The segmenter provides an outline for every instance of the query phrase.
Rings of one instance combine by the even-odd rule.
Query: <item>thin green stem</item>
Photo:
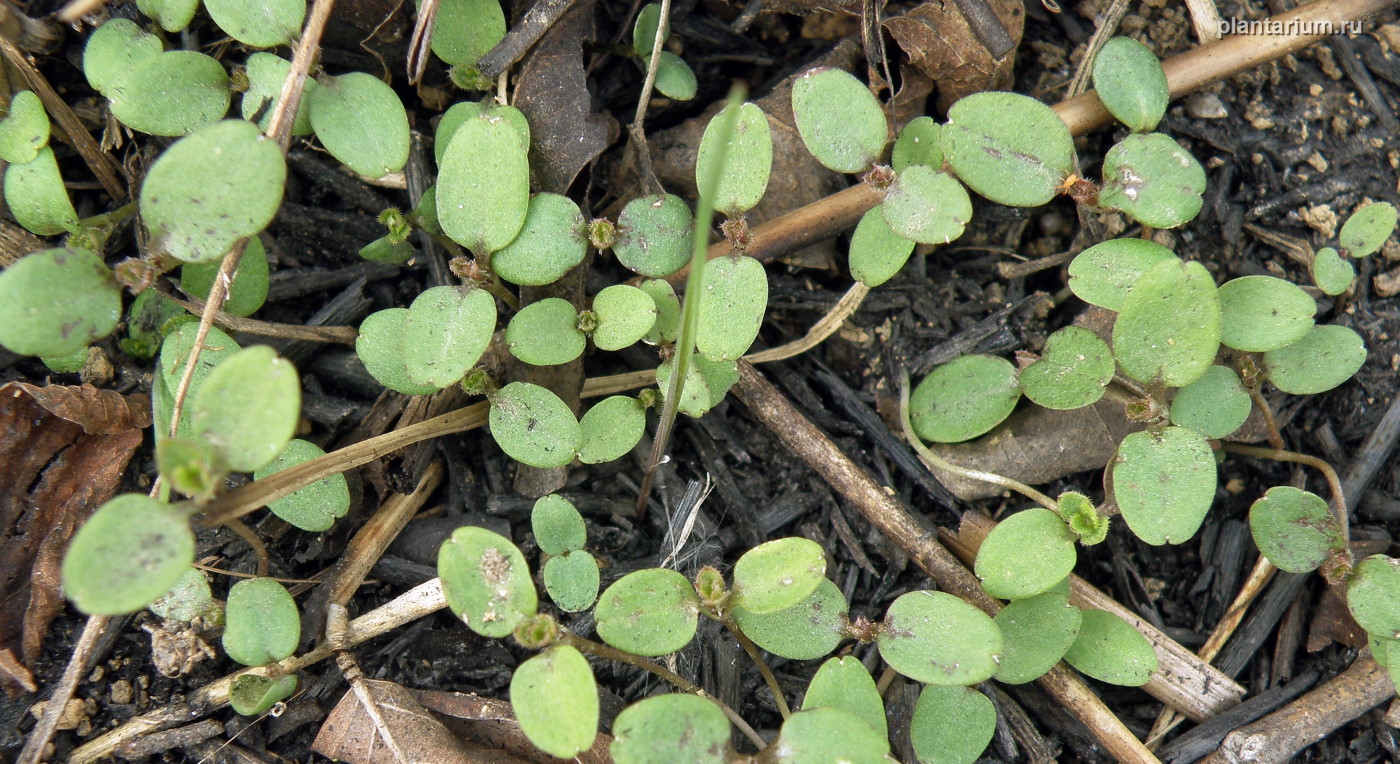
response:
[[[926,467],[933,471],[945,471],[967,478],[991,483],[1012,490],[1025,496],[1053,511],[1057,510],[1057,503],[1046,495],[1027,485],[1013,479],[994,473],[962,467],[942,459],[927,448],[913,430],[909,412],[909,378],[907,372],[901,375],[900,388],[900,421],[904,436]]]
[[[1338,475],[1328,462],[1313,456],[1281,449],[1261,447],[1235,443],[1222,443],[1222,448],[1225,452],[1269,460],[1301,464],[1317,469],[1323,474],[1333,498],[1331,505],[1343,542],[1343,549],[1349,549],[1349,515],[1346,498]]]
[[[787,703],[781,688],[771,670],[761,656],[757,647],[738,627],[731,616],[727,615],[719,620],[736,639],[755,664],[773,696],[781,716],[786,720],[791,714],[791,709]]]
[[[735,726],[761,750],[768,745],[748,723],[726,704],[708,694],[705,690],[666,668],[652,661],[585,638],[563,630],[559,641],[574,647],[582,652],[599,657],[617,661],[650,672],[674,685],[683,691],[703,697],[715,702]]]
[[[726,168],[730,143],[734,135],[741,106],[746,95],[746,87],[737,83],[730,91],[725,108],[714,118],[719,120],[716,159],[708,168],[700,184],[693,239],[692,258],[681,310],[681,320],[671,372],[647,469],[639,494],[636,515],[639,519],[644,516],[654,472],[664,456],[676,416],[678,399],[689,369],[698,322],[700,303],[704,288],[704,275],[709,233],[713,218],[715,194]]]

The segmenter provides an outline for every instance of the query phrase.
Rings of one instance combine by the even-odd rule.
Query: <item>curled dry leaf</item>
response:
[[[515,81],[515,105],[526,115],[532,130],[530,161],[536,189],[565,194],[581,169],[599,155],[612,141],[619,129],[612,117],[593,112],[586,84],[582,53],[583,40],[595,37],[593,15],[589,13],[569,13],[557,22],[534,47],[525,60]]]
[[[934,0],[920,5],[904,15],[886,19],[884,25],[916,66],[938,85],[940,110],[946,110],[952,103],[966,95],[987,90],[1005,89],[1009,86],[1016,50],[1021,39],[1024,21],[1024,5],[1014,0],[989,0],[988,4],[1011,43],[1010,50],[992,52],[959,10],[959,4]],[[1001,48],[1006,43],[1003,37],[1000,41],[989,39],[989,43]],[[985,31],[981,37],[990,37]]]
[[[95,509],[114,495],[132,454],[142,441],[141,429],[150,425],[149,402],[145,396],[125,396],[88,386],[38,386],[12,382],[0,388],[0,651],[8,651],[30,666],[40,653],[41,639],[64,604],[59,587],[61,557],[72,534]],[[13,660],[0,661],[0,686],[24,682]]]

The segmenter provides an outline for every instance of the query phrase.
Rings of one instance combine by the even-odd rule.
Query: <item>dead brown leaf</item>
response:
[[[87,386],[38,386],[12,382],[0,388],[0,649],[14,652],[24,664],[32,666],[39,655],[43,634],[62,607],[59,572],[62,555],[72,534],[96,508],[114,494],[133,452],[142,441],[142,428],[150,425],[149,402],[145,396],[125,396]],[[11,694],[23,685],[24,677],[0,670],[0,679]]]
[[[931,450],[956,465],[995,473],[1033,485],[1045,483],[1072,473],[1102,468],[1114,454],[1121,439],[1139,427],[1124,417],[1122,404],[1112,400],[1102,399],[1091,407],[1068,411],[1057,411],[1030,405],[1021,407],[991,433],[971,442],[947,445],[930,445]],[[965,501],[999,495],[1004,489],[992,484],[934,470],[935,477],[951,492]]]
[[[987,4],[1011,40],[1010,50],[998,56],[989,51],[958,8],[958,4],[949,0],[930,0],[903,15],[886,19],[884,25],[916,66],[931,78],[939,88],[939,108],[946,110],[953,102],[966,95],[992,89],[1006,89],[1011,83],[1012,68],[1024,25],[1024,8],[1020,0],[988,0]]]
[[[379,706],[379,711],[400,750],[412,761],[439,764],[527,764],[532,761],[555,761],[547,756],[542,759],[523,759],[506,750],[459,737],[417,700],[416,693],[392,682],[365,679],[370,694]],[[355,693],[347,691],[322,726],[313,744],[313,750],[332,759],[357,764],[399,764],[390,748],[385,744]],[[434,695],[455,695],[455,693],[434,693]]]
[[[592,111],[582,54],[583,41],[594,37],[593,6],[584,2],[569,12],[552,27],[525,58],[515,81],[514,105],[524,113],[531,126],[530,164],[535,188],[549,192],[565,194],[580,170],[599,155],[615,138],[619,131],[614,119]]]
[[[442,717],[447,725],[463,740],[469,740],[527,762],[542,764],[559,761],[541,752],[529,743],[513,714],[509,701],[482,697],[474,694],[420,690],[413,690],[413,694],[424,706]],[[571,760],[583,764],[610,764],[609,748],[612,739],[610,735],[600,733],[591,748]]]

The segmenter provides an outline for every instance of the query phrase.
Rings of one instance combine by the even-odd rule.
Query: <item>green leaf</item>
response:
[[[268,509],[280,518],[299,529],[311,532],[321,532],[330,529],[336,520],[346,515],[351,503],[348,485],[344,474],[336,473],[297,490],[290,495],[268,502]],[[325,455],[325,451],[314,443],[293,438],[274,460],[254,473],[254,479],[259,480],[286,469]]]
[[[663,50],[659,54],[655,88],[665,96],[681,101],[691,100],[698,93],[698,83],[694,73],[686,62],[669,51]]]
[[[1147,47],[1133,39],[1125,37],[1114,37],[1105,44],[1095,58],[1092,71],[1093,82],[1099,98],[1111,114],[1135,132],[1153,131],[1164,115],[1169,99],[1169,88],[1161,63]]]
[[[899,174],[912,165],[923,165],[940,171],[944,160],[941,145],[941,126],[930,117],[924,116],[915,119],[906,124],[900,132],[892,151],[891,168]]]
[[[914,248],[915,242],[894,232],[885,218],[883,205],[865,212],[852,235],[849,250],[849,266],[852,277],[869,287],[876,287],[886,282],[900,271],[908,260]]]
[[[229,702],[235,712],[245,716],[259,716],[268,712],[278,703],[290,697],[295,692],[298,681],[296,674],[285,675],[275,678],[253,674],[243,674],[234,678],[229,691]]]
[[[1102,543],[1106,538],[1110,523],[1109,518],[1101,514],[1087,496],[1073,491],[1063,492],[1057,499],[1056,511],[1067,524],[1070,531],[1078,537],[1079,542],[1087,546]]]
[[[300,638],[300,615],[294,600],[280,583],[270,578],[255,578],[241,580],[230,589],[225,611],[226,625],[222,641],[224,650],[233,660],[248,666],[262,666],[285,659],[294,653]]]
[[[916,756],[922,764],[974,764],[990,742],[996,730],[996,709],[987,697],[971,687],[927,686],[921,692],[910,723],[910,738]]]
[[[1062,592],[1051,590],[1027,599],[1011,602],[993,619],[1004,637],[1005,649],[993,678],[1005,684],[1022,684],[1035,680],[1047,672],[1062,659],[1076,639],[1081,627],[1082,614],[1079,608],[1070,603]]]
[[[721,256],[705,263],[704,291],[700,298],[700,312],[696,332],[696,349],[714,361],[735,361],[748,350],[756,338],[766,312],[768,292],[767,274],[760,261],[748,256]]]
[[[576,648],[568,645],[555,645],[526,661],[517,667],[510,684],[511,705],[523,732],[535,746],[554,757],[569,758],[590,747],[596,737],[599,714],[598,689],[588,662]]]
[[[167,479],[175,490],[186,495],[208,500],[223,485],[228,473],[219,462],[218,454],[212,446],[204,441],[178,437],[173,438],[163,437],[157,443],[157,465],[161,476]]]
[[[89,355],[88,348],[83,348],[69,355],[54,357],[40,357],[44,365],[56,373],[64,373],[73,374],[80,373],[86,365]]]
[[[391,87],[375,76],[364,72],[352,72],[321,80],[317,88],[306,93],[308,116],[318,138],[331,155],[357,173],[369,178],[377,178],[402,170],[408,159],[410,138],[407,114],[401,100]]]
[[[179,32],[186,28],[191,22],[199,6],[199,0],[137,0],[136,5],[142,13],[154,20],[167,32]]]
[[[198,321],[188,321],[175,328],[161,348],[158,369],[153,385],[152,398],[157,441],[170,431],[170,410],[173,406],[173,393],[178,387],[198,333]],[[193,373],[187,394],[187,401],[193,401],[214,368],[240,349],[235,341],[216,327],[210,327]],[[188,404],[184,409],[178,433],[182,437],[193,437],[193,432],[190,425],[191,408]]]
[[[146,57],[113,84],[107,92],[112,116],[134,130],[160,136],[185,136],[214,124],[225,116],[231,101],[230,81],[224,68],[216,59],[195,51],[173,50]]]
[[[765,614],[752,613],[740,604],[733,606],[731,613],[742,632],[763,649],[776,655],[793,660],[809,660],[829,655],[846,637],[848,606],[839,588],[828,579],[823,578],[816,589],[799,603],[787,609]]]
[[[552,494],[537,500],[533,506],[531,518],[531,527],[541,551],[550,556],[556,556],[582,549],[586,541],[586,529],[583,518],[574,506],[566,498]]]
[[[1368,634],[1368,646],[1378,665],[1389,668],[1390,663],[1391,651],[1400,649],[1396,647],[1400,640],[1392,639],[1374,634]],[[1391,671],[1393,680],[1396,672]],[[1395,653],[1396,657],[1400,657],[1400,653]]]
[[[889,607],[876,642],[882,657],[897,672],[916,681],[938,685],[968,685],[989,679],[996,670],[998,657],[1003,651],[1002,635],[990,617],[975,607],[952,595],[943,592],[915,591],[900,596]]]
[[[543,387],[523,382],[511,382],[492,396],[488,421],[492,436],[507,455],[521,463],[540,468],[562,467],[573,460],[582,439],[580,426],[568,406],[553,393]]]
[[[938,367],[915,387],[910,399],[910,415],[915,432],[925,440],[941,443],[952,443],[970,440],[989,431],[1011,414],[1021,394],[1015,367],[1005,359],[984,355],[968,355]]]
[[[455,104],[442,115],[436,128],[434,144],[435,162],[441,166],[451,139],[459,127],[469,119],[480,118],[502,118],[515,128],[522,149],[528,151],[531,140],[531,132],[529,124],[524,114],[514,107],[497,104],[489,98],[486,102],[465,101]]]
[[[757,205],[767,187],[772,165],[772,141],[767,115],[755,104],[745,103],[740,108],[733,134],[728,143],[727,157],[715,195],[714,208],[730,217],[737,217]],[[723,123],[720,112],[710,119],[699,145],[695,169],[697,187],[710,171],[710,165],[716,162],[720,144],[717,127]]]
[[[467,119],[455,130],[441,159],[437,185],[437,204],[439,220],[445,233],[455,241],[479,255],[500,250],[516,238],[523,226],[529,207],[529,169],[526,146],[522,145],[517,127],[507,118],[496,116],[482,116]]]
[[[249,87],[242,95],[240,110],[243,119],[251,121],[254,116],[261,115],[257,123],[260,130],[267,130],[270,124],[271,114],[290,71],[291,62],[271,53],[259,51],[251,54],[246,63],[245,70]],[[293,122],[292,134],[299,136],[312,134],[313,129],[310,121],[309,94],[321,86],[315,79],[307,78],[304,85],[303,98]]]
[[[458,381],[477,363],[489,344],[495,328],[496,311],[494,298],[483,289],[467,289],[450,286],[429,288],[415,299],[403,324],[402,356],[408,379],[414,384],[443,388]]]
[[[165,333],[172,332],[181,319],[196,320],[182,307],[156,290],[147,290],[136,296],[127,311],[127,338],[119,341],[120,349],[135,359],[142,361],[150,360],[160,349]]]
[[[1116,615],[1102,610],[1088,609],[1083,612],[1081,628],[1078,637],[1063,658],[1075,669],[1095,679],[1111,684],[1134,687],[1144,685],[1158,668],[1157,657],[1147,639],[1128,623]]]
[[[1074,543],[1076,539],[1059,515],[1047,509],[1036,507],[1012,514],[1001,521],[985,539],[976,555],[975,570],[985,591],[995,597],[1011,600],[1028,598],[1046,591],[1067,577],[1074,567],[1077,557]]]
[[[175,585],[159,599],[149,605],[149,609],[160,618],[185,622],[189,622],[205,614],[213,604],[211,591],[207,580],[202,572],[194,568],[188,568]]]
[[[271,222],[281,204],[286,171],[285,160],[276,143],[264,137],[253,124],[238,119],[213,124],[173,144],[156,161],[147,174],[140,193],[140,212],[151,238],[152,248],[187,262],[204,262],[219,259],[232,248],[236,240],[257,234]]]
[[[1361,561],[1347,585],[1347,608],[1366,631],[1387,639],[1400,639],[1400,561],[1380,554],[1373,554]],[[1396,650],[1386,654],[1389,659],[1396,658]]]
[[[1093,404],[1101,398],[1116,369],[1112,353],[1107,344],[1094,333],[1081,327],[1067,326],[1053,333],[1048,337],[1040,359],[1020,371],[1019,383],[1026,396],[1036,403],[1047,408],[1061,410],[1076,409]]]
[[[648,293],[636,287],[620,284],[606,287],[594,296],[593,311],[598,323],[592,334],[593,341],[599,349],[611,351],[620,350],[633,344],[644,337],[654,326],[658,313],[657,304]]]
[[[1176,259],[1171,250],[1157,243],[1137,238],[1123,238],[1106,241],[1086,249],[1074,258],[1069,267],[1069,286],[1076,296],[1088,303],[1115,311],[1120,310],[1124,299],[1140,278],[1160,262]]]
[[[15,221],[33,233],[43,236],[51,236],[76,230],[78,223],[77,214],[69,197],[51,148],[43,147],[32,161],[20,164],[10,164],[6,169],[4,177],[4,199]]]
[[[889,741],[875,730],[863,719],[845,710],[836,708],[818,708],[794,713],[783,723],[778,740],[772,744],[774,752],[773,761],[777,764],[890,764]]]
[[[306,0],[203,0],[205,8],[218,27],[231,37],[249,46],[264,48],[284,45],[298,37],[306,14]]]
[[[694,418],[701,417],[722,400],[724,393],[716,394],[711,389],[702,372],[695,363],[692,363],[679,392],[678,410]],[[670,375],[673,367],[673,362],[668,360],[658,366],[656,376],[658,386],[663,396],[669,388]]]
[[[1200,263],[1166,260],[1154,266],[1138,280],[1125,298],[1113,329],[1112,344],[1119,365],[1130,378],[1150,384],[1160,381],[1167,386],[1180,387],[1199,379],[1211,365],[1217,352],[1222,331],[1221,309],[1215,285],[1208,271]]]
[[[610,753],[616,764],[724,764],[729,761],[730,741],[729,723],[723,712],[713,701],[695,695],[682,693],[668,693],[650,697],[627,707],[617,717],[612,728],[614,738],[610,745]]]
[[[733,597],[735,605],[757,614],[773,613],[793,607],[808,597],[824,579],[826,556],[820,545],[806,538],[788,537],[766,542],[745,552],[736,563],[733,572]]]
[[[1051,108],[1032,98],[1010,92],[981,92],[964,97],[951,107],[941,135],[943,152],[960,180],[979,194],[993,201],[1010,206],[1033,207],[1046,204],[1057,194],[1064,181],[1076,169],[1073,142],[1068,129]]]
[[[1278,568],[1290,573],[1305,573],[1316,569],[1334,552],[1346,548],[1345,540],[1325,501],[1313,493],[1288,486],[1275,486],[1250,507],[1249,521],[1253,537],[1262,554]]]
[[[1298,395],[1321,393],[1340,385],[1357,372],[1365,362],[1366,350],[1363,339],[1353,329],[1336,325],[1312,326],[1301,339],[1289,345],[1265,353],[1264,361],[1271,382],[1281,390]]]
[[[431,50],[441,59],[451,66],[474,66],[482,56],[504,38],[507,28],[504,12],[498,0],[443,0],[439,3],[431,41]]]
[[[237,316],[248,316],[257,311],[265,302],[269,286],[269,271],[266,251],[258,237],[250,237],[228,288],[226,299],[222,306],[223,312]],[[180,269],[180,287],[184,293],[206,302],[220,266],[220,262],[186,263]]]
[[[193,398],[191,408],[191,427],[194,434],[204,438],[216,449],[223,465],[234,471],[253,472],[270,463],[285,447],[294,433],[300,417],[301,393],[299,376],[294,366],[266,345],[256,345],[234,353],[215,367]]]
[[[92,88],[105,96],[110,97],[121,80],[125,79],[140,63],[161,53],[162,49],[160,38],[145,32],[131,20],[120,18],[113,18],[104,23],[89,36],[83,52],[83,68],[85,77]]]
[[[480,527],[466,526],[456,529],[438,551],[438,571],[446,601],[450,609],[476,633],[489,638],[503,638],[511,634],[519,623],[537,612],[538,600],[528,566],[518,548],[506,538]]]
[[[141,494],[122,494],[106,502],[78,529],[64,557],[62,568],[63,592],[78,610],[89,615],[119,615],[140,610],[170,591],[194,561],[195,541],[185,513],[171,505],[162,503]]]
[[[824,662],[810,682],[801,707],[804,711],[822,707],[842,709],[865,721],[882,737],[888,738],[888,728],[883,700],[869,672],[860,661],[853,657],[831,658]]]
[[[1170,416],[1172,424],[1193,429],[1208,438],[1221,439],[1236,431],[1246,420],[1252,407],[1252,401],[1233,369],[1213,364],[1201,378],[1179,390],[1171,403]]]
[[[669,283],[661,279],[649,279],[639,282],[638,288],[650,295],[656,307],[656,317],[652,327],[642,339],[649,344],[658,344],[675,342],[679,331],[680,315],[680,304],[674,290]]]
[[[577,205],[566,197],[551,193],[540,193],[531,197],[521,231],[508,245],[491,254],[490,268],[503,279],[521,285],[545,285],[557,281],[583,260],[587,247],[586,222]]]
[[[804,73],[793,83],[791,99],[796,126],[806,147],[821,164],[836,172],[857,173],[870,169],[881,157],[888,137],[888,125],[880,105],[865,84],[846,71],[819,66]]]
[[[633,31],[633,46],[634,52],[645,60],[653,51],[655,38],[661,21],[661,6],[656,3],[649,3],[638,12]],[[666,27],[662,32],[663,43],[670,35],[669,18]]]
[[[12,163],[24,163],[32,161],[47,144],[50,133],[49,121],[38,96],[28,89],[15,93],[11,100],[8,114],[0,124],[0,160]]]
[[[1395,207],[1385,202],[1367,204],[1354,212],[1343,224],[1339,233],[1339,243],[1349,256],[1355,258],[1366,257],[1380,249],[1396,227],[1397,213]]]
[[[1159,432],[1136,432],[1125,437],[1111,466],[1113,493],[1125,521],[1136,536],[1151,545],[1183,543],[1196,533],[1214,498],[1217,481],[1215,458],[1205,437],[1195,431],[1180,427],[1169,427]]]
[[[1324,247],[1317,251],[1311,266],[1312,276],[1315,283],[1323,293],[1333,296],[1342,294],[1350,288],[1355,277],[1355,269],[1350,262],[1342,258],[1334,248]]]
[[[1159,133],[1129,135],[1105,154],[1103,169],[1104,182],[1099,194],[1099,205],[1119,210],[1143,224],[1157,228],[1173,228],[1192,220],[1200,211],[1206,183],[1205,172],[1193,156],[1170,137]]]
[[[913,165],[902,171],[888,191],[880,207],[883,217],[895,234],[916,242],[931,244],[946,244],[961,236],[972,215],[971,201],[961,184],[951,176],[922,165]]]
[[[360,326],[355,345],[356,354],[374,379],[389,389],[408,395],[426,395],[437,391],[439,387],[415,383],[409,378],[404,358],[404,330],[411,311],[405,308],[392,308],[375,312],[366,317]]]
[[[658,568],[635,571],[616,581],[603,592],[594,611],[598,636],[609,645],[633,654],[650,657],[664,655],[681,649],[694,637],[698,623],[699,601],[694,589],[687,579],[676,571]]]
[[[1313,326],[1316,307],[1314,300],[1298,286],[1279,278],[1260,275],[1231,279],[1218,289],[1221,313],[1221,342],[1229,347],[1249,352],[1264,352],[1280,348],[1302,339]]]
[[[56,248],[28,254],[0,272],[0,345],[21,355],[60,356],[77,352],[113,332],[121,315],[121,290],[112,273],[97,255],[87,250]]]
[[[598,596],[600,577],[598,563],[592,555],[583,550],[569,551],[561,556],[551,557],[544,565],[542,576],[546,590],[553,602],[564,612],[581,612],[591,607]]]
[[[415,248],[406,240],[394,241],[388,236],[384,236],[371,242],[360,249],[358,253],[365,260],[393,265],[404,265],[416,254]]]
[[[545,298],[524,307],[510,320],[505,332],[505,340],[512,355],[528,364],[546,366],[565,364],[579,357],[585,351],[587,336],[578,328],[579,318],[572,304],[561,298]]]
[[[694,220],[689,207],[680,197],[673,195],[653,196],[635,198],[625,206],[618,219],[618,237],[612,249],[619,262],[625,267],[642,275],[655,278],[663,278],[677,272],[689,262]]]
[[[1358,624],[1369,633],[1385,638],[1395,639],[1400,638],[1400,561],[1383,555],[1372,555],[1357,565],[1354,575],[1347,585],[1347,607]],[[1396,650],[1389,650],[1387,658],[1395,658]]]
[[[645,429],[645,409],[637,399],[621,395],[607,398],[591,407],[580,419],[582,437],[578,455],[580,461],[586,464],[601,464],[621,458],[632,450],[640,441]]]

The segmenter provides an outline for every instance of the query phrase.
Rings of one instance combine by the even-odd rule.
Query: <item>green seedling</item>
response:
[[[315,134],[330,154],[352,170],[369,178],[379,178],[402,169],[408,160],[410,137],[407,113],[397,94],[378,77],[362,72],[353,72],[320,80],[317,87],[306,94],[308,117]]]
[[[507,28],[504,12],[498,0],[444,0],[438,4],[431,40],[432,53],[452,67],[452,80],[460,85],[476,85],[481,78],[475,67],[479,59],[505,36]]]
[[[271,578],[255,578],[242,580],[230,589],[225,610],[226,625],[222,641],[225,652],[236,661],[247,666],[262,666],[285,659],[294,653],[300,638],[300,615],[291,596],[281,584]]]
[[[75,231],[78,226],[77,214],[67,193],[52,150],[45,145],[31,161],[11,164],[6,168],[3,181],[5,201],[15,219],[21,226],[38,235],[49,236]]]
[[[260,240],[254,237],[248,239],[243,255],[227,289],[227,295],[222,308],[225,313],[237,316],[250,316],[261,308],[267,297],[269,286],[269,269],[266,251]],[[218,270],[218,263],[187,263],[180,268],[180,287],[183,292],[201,300],[207,300]]]
[[[1078,636],[1064,657],[1069,664],[1087,675],[1105,682],[1127,686],[1139,686],[1146,683],[1158,666],[1156,654],[1144,636],[1120,617],[1102,610],[1090,609],[1084,611]]]
[[[15,353],[44,356],[63,356],[79,351],[113,331],[121,314],[120,286],[98,256],[87,250],[59,248],[29,254],[0,273],[0,344]]]
[[[49,121],[38,96],[31,91],[25,90],[15,93],[11,99],[8,112],[0,124],[0,159],[13,164],[23,164],[34,160],[48,143],[50,132]]]
[[[248,85],[241,95],[240,112],[244,120],[252,120],[257,116],[259,129],[268,130],[272,109],[290,72],[291,62],[271,53],[260,51],[251,54],[246,62],[244,72]],[[313,130],[310,120],[310,112],[307,106],[313,93],[320,87],[316,80],[308,78],[305,84],[303,100],[293,121],[292,134],[300,136],[312,134]]]

